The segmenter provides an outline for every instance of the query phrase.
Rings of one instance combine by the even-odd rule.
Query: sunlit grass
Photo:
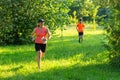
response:
[[[84,40],[82,43],[78,43],[78,35],[76,31],[75,27],[70,27],[63,31],[63,35],[62,39],[60,36],[55,36],[53,35],[51,40],[48,43],[47,50],[45,56],[42,60],[41,65],[41,69],[39,72],[37,68],[36,58],[36,54],[34,50],[34,44],[17,46],[8,46],[0,47],[0,79],[3,80],[119,80],[120,78],[119,76],[120,72],[113,69],[112,69],[108,63],[109,61],[108,57],[107,52],[102,43],[104,30],[92,30],[86,29],[85,32]],[[59,35],[61,34],[59,30],[57,31],[57,35]]]

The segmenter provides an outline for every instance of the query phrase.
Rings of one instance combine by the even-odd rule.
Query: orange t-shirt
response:
[[[79,23],[78,22],[77,27],[78,32],[83,32],[84,31],[84,27],[85,27],[83,23]]]
[[[48,28],[44,27],[41,29],[40,30],[37,26],[35,29],[36,33],[36,38],[35,43],[45,44],[44,43],[42,40],[43,37],[46,38],[46,36],[48,32],[47,33],[47,29]]]

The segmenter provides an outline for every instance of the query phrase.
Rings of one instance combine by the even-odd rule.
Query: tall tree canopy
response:
[[[120,8],[119,1],[117,0],[100,0],[97,2],[95,2],[107,9],[109,9],[107,12],[107,18],[104,18],[103,23],[104,21],[105,28],[107,32],[107,37],[108,41],[107,42],[107,46],[106,46],[109,52],[110,63],[114,66],[116,67],[120,67],[120,35],[119,37],[120,33]],[[98,3],[99,2],[101,3]]]
[[[45,24],[48,25],[48,26],[52,32],[57,28],[60,27],[62,27],[62,25],[68,23],[69,20],[67,19],[69,18],[67,12],[68,14],[69,9],[69,5],[71,5],[72,1],[73,0],[63,0],[65,1],[58,0],[54,1],[56,0],[1,0],[0,5],[0,19],[1,17],[0,24],[0,44],[22,44],[30,42],[30,36],[29,36],[31,31],[37,24],[38,19],[42,18],[45,19]]]

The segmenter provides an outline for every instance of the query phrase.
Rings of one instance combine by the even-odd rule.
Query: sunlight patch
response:
[[[93,35],[102,34],[106,32],[103,30],[88,30],[84,32],[86,33],[84,34],[88,35],[89,34]]]

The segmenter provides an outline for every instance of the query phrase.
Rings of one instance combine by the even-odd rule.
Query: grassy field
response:
[[[47,49],[45,56],[42,60],[41,70],[39,71],[38,72],[36,60],[36,55],[34,49],[34,44],[17,46],[10,46],[0,47],[0,80],[120,80],[120,70],[115,69],[111,67],[108,63],[109,62],[108,55],[106,50],[103,46],[104,34],[103,35],[104,31],[102,30],[98,30],[94,31],[87,29],[85,31],[84,41],[82,43],[78,43],[78,37],[75,28],[71,27],[72,28],[67,28],[67,29],[63,31],[63,35],[62,39],[59,35],[60,34],[59,30],[58,33],[55,35],[56,37],[53,36],[51,40],[48,42]]]

